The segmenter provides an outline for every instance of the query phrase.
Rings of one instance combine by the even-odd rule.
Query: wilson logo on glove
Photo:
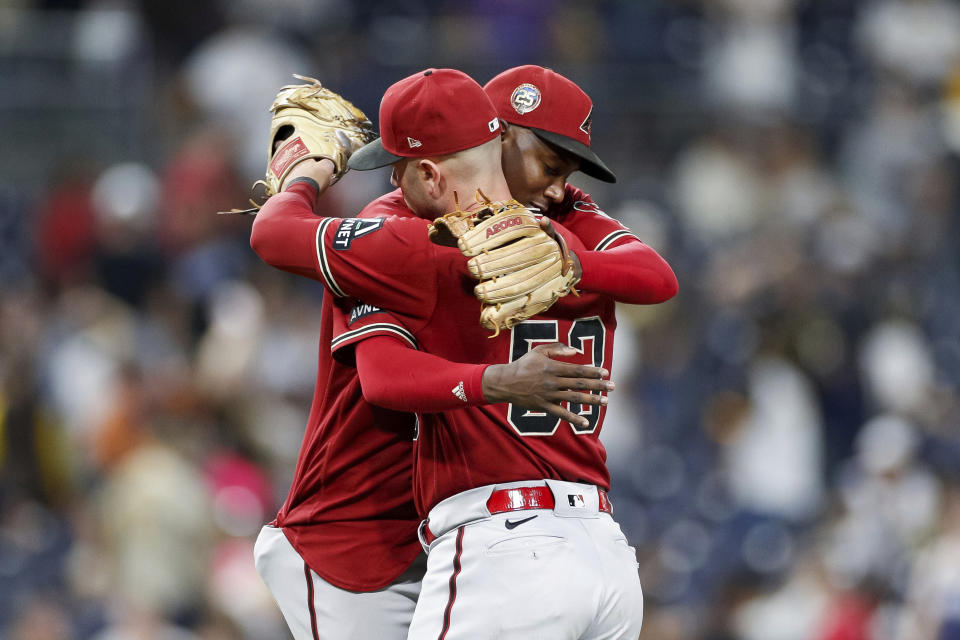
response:
[[[497,223],[487,229],[486,236],[488,238],[510,227],[519,225],[523,223],[522,218],[518,216]]]

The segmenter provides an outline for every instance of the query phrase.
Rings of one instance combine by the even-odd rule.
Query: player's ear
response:
[[[509,139],[514,135],[511,130],[512,129],[511,125],[502,119],[500,119],[501,135],[501,141],[505,142]]]
[[[417,164],[417,168],[418,176],[425,192],[433,199],[437,199],[440,197],[445,181],[438,164],[429,159],[420,159]]]

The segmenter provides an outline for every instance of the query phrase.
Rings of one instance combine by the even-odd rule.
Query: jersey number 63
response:
[[[570,325],[565,341],[560,338],[560,322],[556,320],[528,320],[513,327],[511,341],[511,362],[518,359],[540,344],[558,342],[564,343],[582,353],[590,356],[592,366],[604,367],[606,328],[598,316],[576,319]],[[524,408],[515,406],[511,403],[508,408],[508,420],[512,427],[522,436],[549,436],[556,432],[561,422],[560,418],[541,412],[530,411]],[[601,407],[568,402],[570,412],[585,416],[590,423],[584,427],[569,425],[577,434],[592,434],[597,428]]]

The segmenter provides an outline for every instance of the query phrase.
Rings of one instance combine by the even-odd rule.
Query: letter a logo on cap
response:
[[[583,122],[580,126],[579,129],[585,133],[586,133],[588,137],[591,135],[592,121],[592,117],[593,107],[591,106],[590,110],[587,115]]]
[[[407,142],[410,148],[414,148],[421,147],[422,145],[421,141],[411,137],[407,137]]]

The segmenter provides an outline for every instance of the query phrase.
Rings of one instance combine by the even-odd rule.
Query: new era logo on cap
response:
[[[429,157],[442,156],[472,148],[493,140],[497,136],[500,126],[496,109],[481,86],[465,73],[452,69],[429,69],[408,77],[392,85],[385,93],[380,106],[380,138],[362,148],[352,155],[349,161],[350,168],[364,170],[389,165],[405,157]]]

